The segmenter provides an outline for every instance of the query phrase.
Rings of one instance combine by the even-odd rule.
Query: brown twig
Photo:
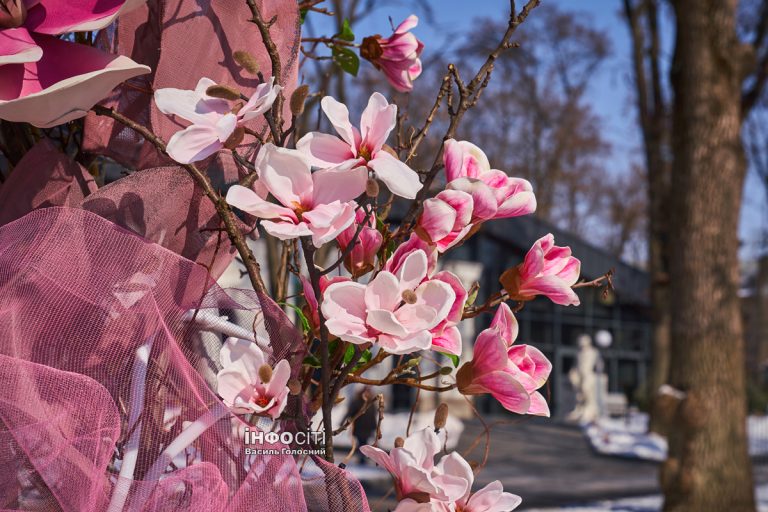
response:
[[[242,259],[254,290],[261,293],[266,293],[266,289],[260,274],[260,267],[237,225],[234,214],[225,199],[216,192],[208,177],[193,164],[178,164],[184,168],[202,189],[215,208],[224,225],[231,242],[236,248]],[[165,142],[146,128],[112,109],[96,104],[92,109],[97,115],[109,117],[134,130],[164,154],[168,155]]]

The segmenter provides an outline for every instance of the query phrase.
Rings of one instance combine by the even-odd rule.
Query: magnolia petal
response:
[[[550,417],[550,411],[547,403],[544,397],[540,392],[536,391],[530,395],[530,405],[527,414]]]
[[[313,166],[325,168],[334,167],[356,158],[355,154],[352,150],[350,145],[336,136],[319,132],[310,132],[302,137],[296,144],[296,148],[307,156]]]
[[[162,88],[155,91],[154,100],[158,110],[167,115],[173,115],[195,124],[214,126],[223,115],[229,112],[231,107],[226,100],[208,97],[205,92],[209,86],[216,85],[214,81],[205,77],[199,79],[195,90],[185,90],[173,88]]]
[[[506,368],[508,360],[506,343],[498,329],[493,328],[489,328],[484,330],[480,333],[475,341],[473,359],[473,368],[476,374],[480,374],[492,371],[499,371]]]
[[[368,162],[369,167],[375,171],[377,176],[389,189],[394,194],[407,199],[414,199],[422,186],[417,173],[405,164],[385,151],[379,151],[373,159]]]
[[[439,352],[460,356],[462,351],[462,339],[459,329],[455,326],[450,326],[443,329],[442,333],[433,337],[432,342],[432,349]]]
[[[503,492],[503,487],[500,481],[496,480],[472,494],[466,504],[465,510],[487,512],[506,512],[511,511],[518,507],[522,502],[522,498],[514,494]]]
[[[483,387],[506,409],[517,414],[526,414],[530,407],[530,396],[521,383],[508,373],[500,371],[498,372],[491,372],[475,378],[473,383]]]
[[[220,370],[217,374],[217,392],[228,406],[232,406],[236,404],[238,397],[242,401],[247,402],[253,391],[251,382],[242,370],[236,366],[232,366]]]
[[[360,127],[362,139],[361,144],[366,146],[371,154],[375,154],[379,152],[386,141],[390,133],[396,125],[397,113],[397,105],[390,105],[384,96],[378,92],[374,92],[370,97],[367,105],[362,114]]]
[[[431,329],[446,318],[452,307],[456,298],[456,294],[450,284],[440,280],[433,279],[423,283],[414,291],[417,298],[416,305],[426,305],[435,310],[436,314],[435,323],[429,326],[423,328]]]
[[[267,201],[261,198],[257,193],[250,189],[239,185],[233,185],[228,191],[226,197],[227,203],[254,216],[265,219],[270,219],[279,218],[283,220],[294,221],[298,221],[293,210]]]
[[[408,17],[396,27],[395,32],[397,34],[408,32],[414,28],[418,25],[418,17],[412,14]]]
[[[49,128],[85,116],[92,106],[107,96],[119,84],[128,79],[151,71],[149,67],[138,64],[126,57],[106,54],[94,48],[65,41],[52,36],[32,35],[35,42],[44,51],[40,61],[21,64],[7,64],[0,67],[0,119],[18,122],[28,122],[38,127]]]
[[[312,175],[313,183],[313,196],[312,203],[315,205],[331,203],[335,201],[340,201],[345,202],[353,200],[359,196],[365,191],[368,175],[366,167],[362,166],[350,170],[339,168],[334,168],[317,171]]]
[[[269,191],[285,206],[294,209],[298,206],[308,206],[312,204],[313,186],[309,162],[303,154],[295,150],[278,147],[272,144],[266,144],[263,149],[264,157],[260,171],[260,178],[264,183]]]
[[[369,309],[376,309],[393,310],[402,301],[401,292],[398,279],[391,272],[383,271],[378,273],[374,279],[367,286],[365,292],[365,306]]]
[[[28,8],[27,18],[25,24],[32,31],[43,34],[56,35],[68,32],[77,32],[98,30],[110,24],[120,12],[127,0],[79,0],[75,2],[67,0],[45,0],[37,2],[33,6]],[[127,8],[137,7],[136,2],[131,2]]]
[[[268,394],[278,397],[283,394],[291,375],[290,363],[287,360],[283,359],[277,362],[274,367],[271,379],[268,384],[267,389]]]
[[[400,291],[411,290],[415,290],[427,276],[428,266],[427,254],[422,250],[414,250],[405,257],[401,266],[397,273],[397,277],[400,283]]]
[[[324,112],[338,134],[350,147],[355,148],[356,144],[354,129],[349,120],[349,112],[347,106],[330,96],[325,96],[321,101],[321,107]]]
[[[183,130],[178,131],[172,136],[167,145],[167,154],[175,161],[182,164],[186,164],[203,160],[223,148],[223,144],[219,139],[218,133],[214,127],[193,124]]]
[[[490,327],[498,329],[501,335],[508,345],[512,345],[517,338],[519,330],[519,325],[510,307],[504,302],[502,302],[497,309],[497,311],[490,325]]]
[[[547,276],[545,275],[524,281],[520,288],[520,293],[525,296],[542,295],[546,296],[553,302],[559,305],[567,306],[571,305],[576,306],[580,305],[580,300],[578,296],[571,286],[557,276]]]
[[[432,337],[429,331],[424,330],[416,333],[410,334],[404,337],[397,337],[384,334],[380,334],[378,338],[378,342],[381,347],[388,352],[394,354],[399,355],[412,353],[421,350],[426,350],[430,348]]]
[[[258,375],[258,370],[265,362],[265,357],[263,351],[254,343],[248,340],[229,337],[222,346],[219,357],[223,368],[231,368],[237,366],[246,370],[245,378],[252,382]]]
[[[297,238],[301,236],[310,236],[313,234],[309,227],[306,223],[302,222],[295,224],[289,221],[281,222],[276,222],[265,220],[261,222],[261,224],[267,232],[281,240],[285,240]]]
[[[377,310],[368,310],[366,317],[366,324],[380,332],[396,337],[401,338],[406,336],[409,334],[409,330],[401,323],[392,311],[379,309]]]
[[[457,213],[455,209],[448,203],[438,198],[431,198],[424,201],[422,212],[418,221],[419,226],[426,232],[432,242],[439,242],[449,234],[452,230],[456,221]]]
[[[354,222],[355,216],[355,204],[352,202],[342,204],[337,201],[329,205],[321,205],[303,215],[307,222],[312,233],[312,239],[313,243],[316,247],[320,247],[326,243],[334,239]],[[329,217],[332,213],[333,217]]]
[[[395,476],[396,471],[391,462],[390,456],[382,449],[368,445],[360,446],[360,452],[364,455],[372,460],[377,464]]]
[[[0,29],[0,65],[11,64],[18,64],[38,61],[42,58],[43,50],[34,41],[26,28],[21,27],[9,29]]]

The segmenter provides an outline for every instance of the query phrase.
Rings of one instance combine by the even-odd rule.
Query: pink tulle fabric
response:
[[[251,13],[244,0],[148,0],[145,5],[120,17],[115,31],[102,31],[99,41],[103,50],[131,57],[137,63],[148,65],[154,72],[133,79],[117,89],[104,104],[114,107],[130,118],[150,128],[165,141],[183,126],[158,111],[152,100],[153,90],[163,88],[193,89],[201,77],[208,77],[216,82],[236,87],[249,97],[259,81],[240,68],[233,60],[233,52],[245,49],[255,57],[266,80],[271,76],[271,63],[257,27],[249,21]],[[106,118],[88,114],[83,147],[89,151],[110,156],[126,166],[139,169],[162,165],[169,162],[134,132]],[[282,0],[255,0],[266,20],[276,20],[269,30],[281,57],[281,76],[278,81],[284,88],[285,98],[289,97],[298,80],[298,47],[301,41],[297,2]],[[264,132],[267,123],[261,118],[252,122],[251,129]],[[291,119],[287,101],[283,118]]]
[[[86,210],[54,207],[37,210],[0,228],[0,509],[88,512],[115,511],[369,511],[361,485],[342,469],[318,459],[296,460],[290,455],[246,456],[239,431],[244,425],[239,419],[222,413],[223,404],[195,368],[201,361],[200,351],[195,349],[196,323],[188,321],[190,311],[247,315],[269,337],[274,359],[289,359],[295,375],[305,354],[301,336],[272,300],[252,292],[216,288],[207,269]],[[207,426],[188,448],[170,460],[158,456],[181,434],[202,423]],[[293,396],[286,410],[288,417],[303,418],[307,405]],[[132,477],[119,473],[135,453]],[[282,428],[297,428],[289,421]]]

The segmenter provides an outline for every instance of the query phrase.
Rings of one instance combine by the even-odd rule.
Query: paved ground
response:
[[[590,448],[585,437],[578,428],[539,419],[523,419],[513,423],[495,424],[492,429],[491,447],[487,464],[475,484],[475,489],[493,480],[501,480],[505,489],[523,497],[523,505],[520,510],[532,508],[579,504],[608,499],[651,495],[660,493],[657,480],[658,463],[596,455]],[[459,444],[459,450],[463,452],[481,435],[480,442],[472,453],[465,457],[470,461],[482,461],[484,446],[483,428],[478,421],[467,424]],[[374,479],[364,483],[368,489],[371,505],[377,504],[377,498],[389,490],[389,479]],[[755,467],[756,484],[768,483],[768,464],[764,461]],[[387,500],[374,509],[375,512],[392,507],[392,501]],[[490,424],[494,422],[493,418],[485,420]]]

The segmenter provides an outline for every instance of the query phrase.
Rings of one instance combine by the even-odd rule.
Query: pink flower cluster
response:
[[[515,509],[522,501],[520,497],[503,491],[502,483],[494,481],[474,493],[470,492],[475,479],[472,468],[460,454],[453,452],[444,456],[435,464],[434,459],[442,447],[438,436],[431,428],[412,433],[400,446],[394,448],[388,453],[378,448],[367,445],[360,448],[361,452],[388,471],[395,481],[396,496],[399,502],[394,512],[447,512],[452,511],[473,512],[507,512]]]
[[[538,294],[546,296],[555,303],[561,305],[580,305],[580,300],[572,287],[578,279],[580,274],[580,261],[571,255],[571,248],[554,246],[554,238],[552,234],[548,234],[536,241],[525,257],[523,263],[504,272],[499,280],[512,300],[525,301],[535,298]]]
[[[424,45],[410,31],[418,25],[418,16],[410,15],[396,28],[391,36],[387,38],[377,35],[367,37],[363,39],[360,52],[362,57],[368,60],[383,73],[386,78],[395,89],[402,92],[410,92],[413,88],[413,82],[422,72],[422,64],[420,58]]]
[[[96,31],[110,25],[117,16],[141,4],[141,0],[79,0],[75,2],[67,0],[0,0],[0,119],[18,122],[27,122],[39,127],[47,128],[85,116],[90,108],[109,94],[112,89],[123,81],[151,71],[149,67],[138,64],[127,57],[107,54],[93,47],[75,43],[58,36],[71,32],[85,32]]]
[[[549,408],[542,394],[537,390],[543,386],[548,378],[552,367],[550,362],[537,348],[527,345],[514,345],[518,332],[518,324],[508,305],[501,303],[489,328],[480,333],[475,343],[472,361],[464,364],[459,370],[457,377],[458,389],[464,394],[468,395],[489,393],[508,410],[516,413],[549,416]]]
[[[527,180],[507,176],[504,172],[491,168],[488,159],[482,150],[469,142],[450,139],[445,142],[443,156],[447,182],[446,190],[439,192],[436,197],[426,200],[418,224],[419,231],[443,252],[461,242],[465,237],[478,229],[481,223],[488,220],[514,217],[532,213],[536,210],[536,201],[531,185]]]
[[[375,343],[391,354],[405,354],[430,348],[457,355],[461,353],[461,338],[456,326],[461,319],[467,294],[457,277],[448,271],[435,273],[433,250],[415,236],[408,243],[401,245],[378,274],[366,285],[349,280],[338,280],[324,288],[321,310],[326,319],[326,325],[330,333],[345,341],[356,344]]]

